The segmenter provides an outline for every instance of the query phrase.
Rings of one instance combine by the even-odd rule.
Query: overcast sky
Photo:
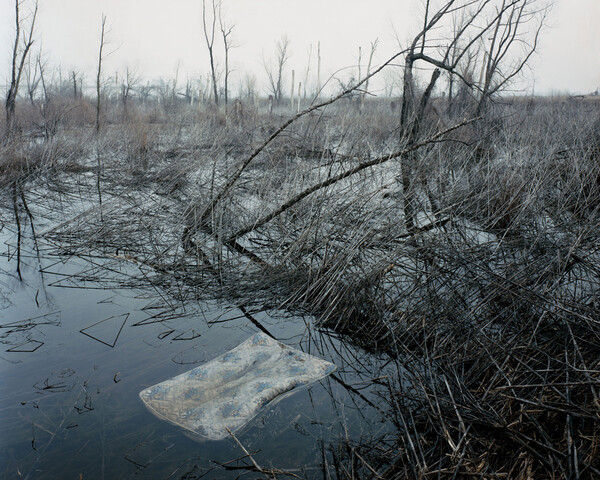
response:
[[[61,65],[64,71],[75,70],[86,72],[88,82],[93,83],[93,72],[97,59],[102,12],[106,15],[109,30],[107,51],[113,52],[105,59],[104,71],[108,75],[127,66],[138,71],[143,78],[172,77],[179,64],[181,80],[210,71],[201,25],[201,0],[39,0],[40,5],[35,48],[41,48],[52,66]],[[355,66],[358,60],[358,47],[362,46],[364,64],[372,41],[380,39],[375,61],[384,61],[398,49],[398,38],[403,42],[418,29],[422,1],[417,0],[271,0],[223,0],[223,18],[236,25],[232,36],[237,47],[231,51],[231,61],[234,71],[232,88],[235,93],[243,72],[254,72],[260,86],[265,79],[263,59],[273,55],[276,41],[286,34],[290,40],[289,70],[295,69],[298,81],[303,78],[311,43],[315,62],[317,41],[321,44],[323,79],[339,69]],[[535,85],[535,93],[588,93],[600,88],[600,0],[556,0],[526,83],[529,90]],[[14,34],[14,0],[0,0],[0,80],[4,85],[9,74],[10,56]],[[28,13],[33,0],[23,0],[22,17]],[[317,66],[313,63],[313,76]]]

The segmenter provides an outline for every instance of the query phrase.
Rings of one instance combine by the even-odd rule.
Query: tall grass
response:
[[[398,115],[384,99],[367,102],[363,113],[338,102],[302,116],[265,143],[286,119],[250,108],[234,116],[194,109],[131,113],[122,125],[114,111],[98,142],[103,160],[103,215],[90,211],[45,234],[71,251],[124,251],[142,267],[138,282],[155,283],[180,299],[222,297],[241,305],[271,306],[314,315],[319,325],[370,351],[386,355],[397,368],[398,376],[381,381],[381,395],[388,417],[397,427],[394,441],[383,448],[355,447],[364,462],[336,449],[340,478],[393,478],[593,478],[600,475],[599,435],[600,329],[598,310],[600,279],[598,244],[600,232],[600,102],[592,100],[544,99],[503,99],[485,118],[465,124],[446,116],[442,99],[436,99],[424,120],[445,134],[427,134],[420,144],[408,144],[398,126]],[[94,166],[93,147],[66,125],[53,142],[43,143],[55,166]],[[36,144],[24,142],[4,154],[3,174],[22,175],[29,158],[46,163]],[[416,225],[407,229],[402,157],[411,151],[410,192]],[[345,461],[356,462],[355,470],[342,468]],[[240,164],[255,155],[241,171]]]

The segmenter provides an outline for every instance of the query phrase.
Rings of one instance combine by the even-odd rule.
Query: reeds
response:
[[[81,277],[106,282],[106,268],[119,272],[119,282],[160,287],[178,300],[225,298],[241,306],[258,305],[314,315],[319,325],[337,332],[347,341],[387,357],[397,367],[397,376],[380,382],[381,405],[396,428],[396,435],[371,444],[327,449],[340,478],[593,478],[600,475],[599,445],[600,329],[598,310],[600,284],[599,231],[600,198],[598,178],[600,102],[580,106],[547,101],[529,109],[523,104],[501,105],[485,119],[468,126],[439,117],[445,127],[409,147],[397,128],[397,119],[387,105],[368,104],[363,116],[335,103],[298,119],[281,129],[271,115],[256,113],[240,122],[222,122],[213,115],[184,117],[186,121],[164,123],[156,130],[143,120],[130,123],[127,135],[109,126],[103,136],[102,209],[91,200],[88,210],[45,233],[45,238],[74,254],[103,257],[102,268],[93,263]],[[401,162],[407,147],[413,156],[410,183],[415,224],[407,230]],[[71,181],[93,192],[93,179],[71,172]],[[125,258],[137,268],[120,268]]]

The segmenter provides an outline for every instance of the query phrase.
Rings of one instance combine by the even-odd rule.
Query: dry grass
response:
[[[598,448],[600,367],[599,269],[600,143],[598,102],[536,101],[533,107],[518,102],[500,106],[485,120],[425,141],[414,151],[411,180],[416,228],[408,232],[403,215],[406,195],[402,188],[403,155],[386,157],[407,147],[389,105],[369,105],[362,114],[334,103],[299,119],[264,145],[284,119],[250,109],[235,117],[216,112],[189,110],[174,118],[168,111],[152,119],[141,113],[121,125],[107,126],[97,143],[67,142],[73,131],[65,130],[61,148],[44,146],[41,153],[26,142],[5,151],[4,176],[26,180],[32,157],[35,165],[94,165],[99,151],[103,169],[96,172],[105,203],[45,234],[72,253],[124,251],[140,265],[140,276],[128,281],[157,284],[178,299],[225,297],[239,305],[271,306],[314,315],[321,326],[342,334],[347,341],[386,356],[397,368],[398,376],[380,383],[380,395],[388,417],[397,427],[395,437],[368,444],[331,448],[339,478],[594,478],[600,475]],[[435,112],[428,112],[430,125],[452,126],[456,121],[443,115],[437,99]],[[235,171],[239,178],[224,190]]]

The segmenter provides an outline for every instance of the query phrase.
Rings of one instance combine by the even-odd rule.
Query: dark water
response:
[[[190,369],[229,350],[259,330],[256,325],[233,306],[216,302],[177,302],[156,287],[119,287],[118,282],[98,282],[98,278],[112,279],[139,267],[132,263],[96,254],[87,258],[60,253],[39,234],[58,220],[45,219],[43,202],[31,203],[38,240],[36,251],[30,224],[22,219],[21,281],[17,273],[17,231],[5,208],[0,241],[0,477],[40,479],[201,478],[255,478],[258,474],[225,469],[220,463],[231,467],[250,464],[244,453],[233,439],[200,443],[187,437],[182,431],[151,415],[137,397],[140,390]],[[332,469],[330,451],[341,439],[352,442],[380,434],[388,428],[380,413],[365,401],[366,396],[376,401],[368,388],[369,380],[382,374],[377,360],[354,350],[330,336],[316,331],[307,319],[257,311],[252,315],[280,341],[335,362],[339,369],[335,377],[361,391],[361,395],[330,377],[290,396],[254,419],[238,438],[261,467],[291,471],[304,478],[322,478],[326,469]],[[71,275],[94,268],[95,273],[89,281]]]

